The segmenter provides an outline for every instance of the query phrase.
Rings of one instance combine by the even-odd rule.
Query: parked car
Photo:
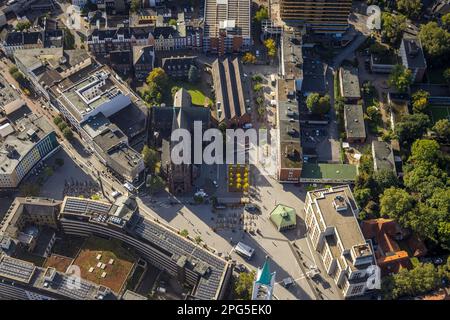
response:
[[[258,205],[254,204],[246,204],[244,207],[245,210],[251,213],[260,213],[261,211],[260,207]]]

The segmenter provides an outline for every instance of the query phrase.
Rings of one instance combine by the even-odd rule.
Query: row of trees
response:
[[[73,133],[69,126],[67,124],[61,117],[58,116],[53,119],[53,120],[55,124],[56,124],[63,134],[63,135],[67,140],[71,140],[73,137]]]

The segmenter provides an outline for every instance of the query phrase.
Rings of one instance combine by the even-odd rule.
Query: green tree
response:
[[[410,145],[414,141],[422,137],[426,132],[430,125],[430,120],[428,116],[424,114],[418,113],[419,114],[405,115],[403,116],[400,122],[398,122],[395,128],[395,134],[399,137],[400,141],[406,145]]]
[[[383,169],[374,173],[373,177],[376,184],[377,184],[378,190],[379,193],[383,193],[385,189],[387,189],[393,187],[398,187],[399,185],[399,181],[396,175],[392,170],[387,169]]]
[[[407,68],[400,64],[397,64],[393,69],[389,77],[389,85],[394,87],[400,92],[407,92],[408,89],[413,79],[411,70]]]
[[[265,7],[261,6],[258,11],[256,11],[254,18],[255,21],[260,22],[264,20],[269,18],[268,9]]]
[[[91,196],[92,201],[93,200],[98,200],[96,201],[100,200],[100,196],[97,194],[95,194]]]
[[[146,80],[147,84],[150,85],[153,83],[157,85],[160,88],[165,88],[168,82],[168,77],[163,68],[157,67],[159,68],[154,68],[149,74]]]
[[[437,135],[438,139],[446,142],[450,141],[450,123],[449,119],[441,119],[436,122],[432,129]]]
[[[415,141],[412,145],[411,151],[411,155],[409,159],[410,162],[416,162],[423,161],[432,163],[435,162],[439,162],[442,156],[440,149],[439,143],[434,140],[421,139]]]
[[[415,203],[414,198],[405,191],[405,190],[393,187],[386,189],[380,198],[380,214],[384,217],[388,217],[396,220],[403,224],[405,222],[404,218],[410,210],[411,211],[414,207]]]
[[[58,125],[57,125],[60,130],[62,131],[66,128],[68,127],[66,122],[62,121],[61,122],[60,121]]]
[[[180,231],[180,235],[184,237],[187,237],[189,234],[188,230],[184,229]]]
[[[75,49],[75,38],[68,28],[65,28],[64,31],[64,40],[63,38],[64,45],[64,49],[69,50]]]
[[[152,82],[148,84],[147,88],[142,91],[141,94],[142,97],[147,103],[159,105],[163,100],[163,94],[161,89],[156,83]]]
[[[307,97],[306,104],[308,108],[313,114],[322,115],[323,115],[329,112],[331,107],[329,95],[321,96],[317,93],[312,93]]]
[[[253,282],[255,279],[256,274],[253,270],[252,272],[244,272],[240,273],[234,284],[234,294],[236,299],[239,300],[250,300],[251,298],[252,290],[253,286]]]
[[[163,190],[165,185],[164,181],[159,175],[155,174],[154,174],[150,177],[149,190],[151,194],[153,194],[157,193],[162,190]]]
[[[171,26],[177,26],[177,20],[172,18],[172,19],[169,20],[168,24]]]
[[[53,120],[54,124],[56,124],[58,127],[60,123],[63,122],[62,118],[60,116],[56,116]]]
[[[404,184],[408,190],[417,194],[420,199],[428,199],[436,190],[444,188],[448,183],[448,176],[446,172],[440,168],[437,164],[423,161],[420,161],[413,164],[409,164],[405,166],[404,173]]]
[[[369,201],[373,199],[372,190],[368,188],[356,189],[355,187],[354,196],[357,203],[360,208],[364,208],[366,206]]]
[[[23,31],[27,30],[32,26],[31,22],[27,20],[28,21],[19,21],[16,25],[15,29],[18,31]]]
[[[242,62],[245,64],[252,64],[256,63],[257,59],[256,56],[249,52],[245,53],[242,59]]]
[[[139,8],[140,10],[141,4],[141,0],[131,0],[130,7],[131,12],[134,13],[138,12]]]
[[[443,75],[443,76],[446,81],[446,82],[450,84],[450,68],[448,68],[444,70]]]
[[[264,43],[265,46],[268,52],[269,53],[267,53],[270,58],[274,58],[276,56],[277,52],[277,48],[275,40],[271,38],[268,39],[264,41]]]
[[[373,122],[379,122],[381,119],[381,113],[378,107],[374,105],[375,106],[369,106],[366,110],[367,119]]]
[[[73,134],[72,130],[68,127],[67,127],[62,130],[63,135],[67,140],[71,140],[73,138]]]
[[[17,67],[16,66],[12,66],[9,68],[9,72],[11,75],[19,71]]]
[[[406,22],[406,18],[402,15],[397,15],[386,12],[382,12],[382,29],[381,33],[383,38],[384,38],[391,44],[395,44],[399,42],[403,33],[407,26]]]
[[[413,111],[416,113],[424,113],[428,107],[429,105],[429,96],[430,96],[429,92],[423,90],[419,90],[412,95],[412,101]]]
[[[200,244],[202,242],[202,238],[198,235],[194,238],[194,241],[197,243],[195,244]]]
[[[256,83],[253,87],[253,91],[256,92],[260,92],[263,88],[262,84],[260,83]]]
[[[146,145],[145,144],[142,151],[142,155],[144,163],[150,170],[151,174],[155,172],[156,163],[157,164],[159,160],[159,155],[157,151],[151,148]]]
[[[435,58],[443,56],[449,52],[450,48],[450,33],[442,28],[435,22],[429,22],[429,23],[422,25],[419,33],[419,37],[425,50],[431,57]]]
[[[441,17],[442,25],[447,31],[450,31],[450,13],[448,13],[446,14]]]
[[[421,12],[422,6],[421,0],[397,0],[397,9],[401,12],[407,16],[412,19],[418,18]]]
[[[438,270],[430,263],[426,264],[420,264],[411,270],[405,269],[400,270],[397,274],[387,277],[390,282],[387,289],[385,284],[385,293],[388,293],[387,298],[397,299],[406,296],[412,297],[426,293],[439,287],[441,279],[439,276]]]
[[[188,80],[190,83],[194,83],[198,82],[200,77],[198,68],[194,65],[191,65],[189,70],[188,73]]]

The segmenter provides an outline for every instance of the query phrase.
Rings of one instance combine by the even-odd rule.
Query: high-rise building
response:
[[[305,26],[316,33],[327,34],[341,34],[345,32],[348,27],[348,18],[352,5],[352,0],[281,0],[280,5],[280,14],[282,19],[288,23],[292,23]]]

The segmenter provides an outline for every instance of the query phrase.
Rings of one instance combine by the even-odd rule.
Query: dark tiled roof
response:
[[[131,51],[114,51],[110,52],[110,60],[111,64],[131,64]]]
[[[424,54],[420,41],[416,38],[406,38],[406,37],[402,39],[402,43],[405,49],[406,56],[408,67],[409,68],[413,69],[418,68],[426,68],[426,61],[424,55]]]
[[[162,68],[166,70],[186,68],[190,68],[191,65],[195,65],[196,63],[197,57],[195,56],[183,56],[181,57],[173,57],[163,58],[162,61]]]
[[[170,36],[174,37],[174,38],[178,36],[178,31],[172,27],[170,26],[168,27],[155,27],[153,34],[154,38],[159,38],[162,36],[163,38],[167,38]]]

